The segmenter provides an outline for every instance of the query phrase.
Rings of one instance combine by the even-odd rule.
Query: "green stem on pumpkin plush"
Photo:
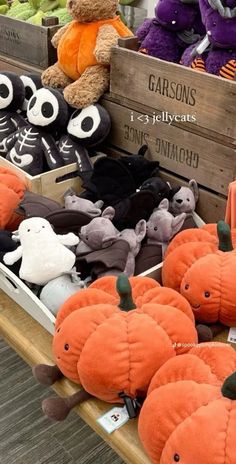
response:
[[[130,283],[128,278],[125,274],[121,274],[117,279],[116,288],[120,298],[119,308],[122,310],[127,311],[137,308],[132,298],[132,291]]]
[[[232,400],[236,400],[236,373],[234,373],[231,375],[225,380],[221,390],[223,396]]]
[[[219,250],[225,252],[229,252],[233,250],[234,249],[233,247],[232,240],[230,226],[223,221],[219,221],[217,224],[217,232],[219,240]]]

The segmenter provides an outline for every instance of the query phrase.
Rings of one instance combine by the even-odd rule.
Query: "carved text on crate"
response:
[[[187,148],[167,140],[157,137],[153,141],[153,136],[151,140],[151,134],[125,124],[124,127],[124,139],[138,146],[145,144],[150,144],[155,146],[155,151],[158,156],[158,158],[161,157],[167,158],[174,161],[179,164],[185,164],[195,169],[197,169],[199,165],[200,155],[196,152]]]
[[[13,43],[14,44],[19,44],[21,39],[19,33],[13,29],[5,27],[6,28],[2,27],[0,31],[0,40],[3,39],[4,39]]]
[[[155,151],[157,155],[168,158],[181,164],[185,164],[197,170],[199,163],[199,155],[198,153],[188,149],[175,144],[169,141],[158,138],[156,138]]]
[[[148,90],[155,93],[159,93],[160,95],[165,96],[169,98],[186,104],[190,106],[195,106],[196,102],[196,98],[197,91],[196,89],[181,83],[158,76],[154,75],[155,74],[150,74],[148,80]]]

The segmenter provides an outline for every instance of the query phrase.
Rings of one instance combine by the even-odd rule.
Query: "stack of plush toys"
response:
[[[15,202],[5,206],[2,229],[14,231],[12,238],[7,232],[2,231],[1,246],[2,261],[14,272],[29,284],[37,286],[35,290],[45,304],[55,313],[61,304],[68,296],[68,288],[62,296],[54,289],[69,285],[72,294],[89,281],[107,275],[118,275],[122,272],[129,276],[136,275],[141,273],[162,261],[168,243],[180,230],[196,226],[193,215],[198,196],[198,187],[194,180],[190,181],[188,187],[173,188],[158,176],[158,163],[145,158],[147,147],[143,146],[137,155],[112,158],[104,156],[97,159],[90,174],[86,173],[83,184],[84,190],[78,195],[73,190],[65,191],[64,207],[54,201],[26,190],[24,185],[15,185],[15,190],[19,189]],[[15,218],[20,229],[15,233],[16,225]],[[5,176],[11,176],[6,169]],[[3,253],[11,249],[11,254]],[[16,184],[18,178],[13,174]],[[55,292],[58,298],[52,298]]]
[[[50,88],[42,87],[40,79],[35,75],[18,76],[10,72],[0,73],[0,122],[1,126],[0,137],[0,154],[17,166],[33,176],[41,173],[49,169],[55,169],[77,161],[79,173],[84,173],[92,170],[92,164],[90,158],[93,154],[92,149],[102,143],[110,132],[111,122],[108,112],[100,104],[93,104],[81,110],[73,110],[66,102],[61,91]]]
[[[206,72],[220,76],[224,78],[231,79],[235,79],[236,61],[236,17],[235,2],[230,0],[160,0],[157,4],[155,10],[155,18],[151,20],[145,20],[144,24],[136,31],[140,42],[140,52],[168,61],[182,64],[202,72]]]

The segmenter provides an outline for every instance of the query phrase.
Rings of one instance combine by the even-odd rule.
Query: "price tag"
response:
[[[128,422],[129,418],[126,407],[125,406],[123,407],[115,407],[110,410],[102,416],[101,417],[97,419],[97,421],[106,431],[109,434],[116,430],[122,426],[127,422]]]
[[[231,343],[236,343],[236,327],[231,327],[229,331],[228,337],[227,341]]]

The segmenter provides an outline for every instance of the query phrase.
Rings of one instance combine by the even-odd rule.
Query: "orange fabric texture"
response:
[[[225,220],[229,225],[232,228],[230,229],[236,228],[236,181],[230,183],[229,186],[227,203],[226,207],[226,211]]]
[[[57,54],[58,54],[58,62],[60,67],[68,77],[76,81],[87,68],[98,64],[98,63],[94,55],[94,51],[99,30],[99,28],[105,25],[110,25],[114,27],[120,37],[126,37],[132,35],[131,31],[124,25],[119,16],[116,16],[115,18],[88,23],[80,23],[76,21],[72,21],[59,43]]]
[[[142,442],[153,464],[169,464],[175,462],[197,464],[232,464],[236,462],[236,445],[234,433],[236,424],[236,402],[223,396],[221,390],[224,380],[236,371],[236,351],[228,345],[221,343],[206,343],[190,350],[188,354],[168,360],[157,372],[150,385],[147,398],[141,410],[139,421],[139,434]]]
[[[15,210],[18,206],[24,194],[26,187],[25,183],[15,174],[13,170],[6,168],[0,167],[0,228],[10,230],[10,231],[15,230],[18,226],[22,218],[20,218],[15,212]]]
[[[228,252],[219,251],[218,248],[219,241],[217,235],[216,225],[211,224],[203,229],[191,229],[184,231],[174,238],[167,250],[165,257],[162,274],[163,284],[180,292],[189,302],[194,313],[195,318],[198,322],[209,323],[221,322],[221,323],[231,327],[236,325],[236,302],[234,290],[235,286],[234,282],[236,271],[236,250]],[[235,247],[236,244],[236,229],[232,233],[232,240]]]
[[[134,277],[130,280],[137,308],[126,312],[118,308],[119,298],[114,293],[116,278],[112,277],[98,279],[92,288],[83,290],[68,300],[65,313],[65,304],[59,314],[60,326],[57,322],[57,330],[54,336],[53,345],[53,351],[56,363],[64,375],[75,382],[80,383],[87,392],[107,402],[122,402],[119,397],[119,393],[123,392],[133,398],[145,395],[152,377],[159,367],[170,358],[188,351],[191,345],[197,344],[197,333],[190,314],[190,310],[183,298],[170,292],[168,300],[166,288],[162,298],[161,289],[155,280],[144,277]],[[84,307],[82,301],[86,304],[90,297],[97,303]],[[116,298],[116,303],[107,303],[109,298]],[[78,309],[76,309],[76,295],[78,299]],[[69,312],[68,301],[73,309]],[[172,305],[177,302],[178,308]],[[157,295],[153,295],[156,287]],[[152,292],[151,298],[147,295]]]

